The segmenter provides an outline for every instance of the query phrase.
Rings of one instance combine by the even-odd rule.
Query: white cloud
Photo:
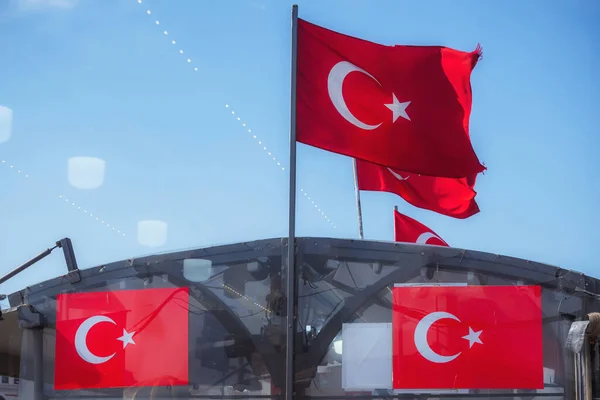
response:
[[[79,0],[17,0],[18,8],[22,10],[38,10],[52,8],[70,9],[76,6]]]
[[[68,159],[68,180],[71,185],[79,189],[95,189],[99,187],[103,184],[105,176],[105,161],[102,159],[94,157],[72,157]]]
[[[143,220],[138,222],[138,227],[137,231],[138,241],[141,245],[151,247],[157,247],[161,246],[165,244],[167,240],[167,223],[163,221],[155,220]]]
[[[10,139],[12,132],[12,120],[13,112],[10,108],[0,105],[0,143],[8,141]]]

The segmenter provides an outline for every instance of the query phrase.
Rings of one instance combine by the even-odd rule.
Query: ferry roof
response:
[[[545,351],[562,359],[566,332],[563,325],[584,317],[589,312],[598,308],[599,281],[581,273],[527,260],[476,251],[438,246],[342,239],[303,237],[297,239],[297,281],[296,296],[299,318],[307,331],[315,329],[308,344],[301,335],[296,360],[300,376],[296,384],[307,387],[312,385],[319,365],[335,355],[331,353],[332,343],[340,337],[342,325],[360,318],[370,321],[391,321],[391,288],[398,283],[427,284],[462,283],[476,285],[541,285],[542,289],[544,336],[553,339],[544,341]],[[59,293],[186,286],[190,288],[190,306],[205,311],[190,314],[190,371],[198,371],[198,385],[208,385],[208,371],[228,363],[227,357],[243,357],[251,366],[253,379],[269,376],[273,385],[282,385],[285,379],[284,356],[280,349],[285,340],[285,314],[285,279],[288,238],[273,238],[127,259],[82,270],[80,281],[76,282],[65,275],[25,288],[8,296],[12,308],[27,304],[26,310],[33,310],[43,315],[44,323],[52,330],[56,316],[56,297]],[[192,276],[186,269],[186,260],[205,260],[210,269],[210,274]],[[18,337],[17,333],[0,328],[0,344],[5,345],[9,337]],[[53,346],[44,349],[47,366],[54,360]],[[225,347],[227,355],[212,352],[215,346]],[[206,365],[206,359],[217,359],[212,365]],[[267,330],[271,335],[270,340],[263,340]],[[229,376],[224,382],[238,379]],[[15,365],[1,366],[13,370]]]

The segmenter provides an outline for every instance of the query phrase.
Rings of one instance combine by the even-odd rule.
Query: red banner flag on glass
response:
[[[536,286],[406,286],[393,288],[393,312],[392,316],[393,348],[393,388],[398,389],[543,389],[542,313],[541,304],[541,288]]]
[[[394,240],[398,242],[403,242],[434,245],[445,246],[450,246],[438,236],[434,231],[417,221],[407,216],[402,214],[395,210],[394,213],[394,228],[395,236]]]
[[[409,173],[381,166],[361,160],[356,160],[357,181],[359,190],[388,192],[397,194],[413,206],[429,210],[452,217],[462,219],[467,218],[479,212],[478,206],[475,200],[476,193],[469,181],[474,184],[475,179],[459,178],[441,178]]]
[[[141,386],[188,385],[188,288],[163,288],[158,289],[128,290],[61,294],[57,296],[56,341],[54,386],[56,390],[63,390]]]
[[[297,98],[297,141],[326,150],[409,172],[432,176],[459,178],[475,175],[485,169],[480,163],[471,145],[469,134],[469,120],[472,101],[470,75],[481,54],[479,48],[473,52],[464,52],[437,46],[385,46],[338,33],[299,19],[298,24]]]

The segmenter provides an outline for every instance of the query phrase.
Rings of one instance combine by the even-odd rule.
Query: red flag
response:
[[[438,236],[433,230],[413,219],[394,210],[394,221],[395,241],[443,246],[450,246]]]
[[[393,342],[393,388],[400,389],[540,389],[544,387],[543,374],[541,288],[536,286],[408,286],[393,288],[393,309],[392,320]]]
[[[55,370],[54,385],[56,390],[63,390],[141,386],[188,385],[188,288],[162,288],[158,289],[126,290],[107,292],[69,293],[57,295]]]
[[[475,200],[476,193],[467,178],[450,178],[432,177],[410,173],[381,166],[361,160],[356,160],[356,164],[359,190],[374,191],[382,191],[397,194],[413,206],[429,210],[452,217],[462,219],[467,218],[479,212],[478,206]]]
[[[469,120],[472,100],[471,96],[470,75],[481,54],[479,48],[471,53],[438,46],[386,46],[351,37],[299,20],[298,25],[297,100],[297,140],[308,145],[401,170],[425,175],[457,178],[475,175],[485,169],[480,163],[472,147],[469,136]]]

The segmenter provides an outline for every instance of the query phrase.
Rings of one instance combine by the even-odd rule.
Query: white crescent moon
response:
[[[427,335],[428,331],[433,324],[439,320],[444,319],[451,319],[461,322],[458,318],[452,314],[445,312],[434,312],[427,315],[418,323],[414,333],[414,342],[417,349],[424,358],[431,362],[438,363],[446,363],[452,361],[461,354],[460,352],[451,356],[443,356],[433,351],[430,346],[427,340]]]
[[[111,359],[116,353],[114,353],[110,356],[102,357],[97,356],[92,353],[87,346],[86,340],[89,331],[97,324],[103,322],[108,322],[116,325],[115,321],[108,317],[104,316],[92,316],[84,321],[77,330],[75,336],[75,348],[79,356],[85,361],[92,364],[101,364]]]
[[[403,181],[407,180],[410,176],[408,176],[405,178],[395,172],[390,168],[387,168],[390,173],[396,178],[401,181]]]
[[[415,242],[415,243],[420,244],[427,244],[427,242],[429,239],[436,238],[443,242],[443,243],[447,243],[438,236],[436,235],[431,232],[425,232],[420,235],[419,236]]]
[[[381,125],[381,123],[374,125],[369,125],[356,118],[350,111],[347,106],[343,97],[342,90],[343,81],[348,74],[355,71],[361,72],[373,79],[381,86],[381,84],[370,74],[366,71],[347,61],[341,61],[332,68],[328,76],[328,91],[330,98],[336,109],[347,121],[362,129],[369,130],[375,129]]]

